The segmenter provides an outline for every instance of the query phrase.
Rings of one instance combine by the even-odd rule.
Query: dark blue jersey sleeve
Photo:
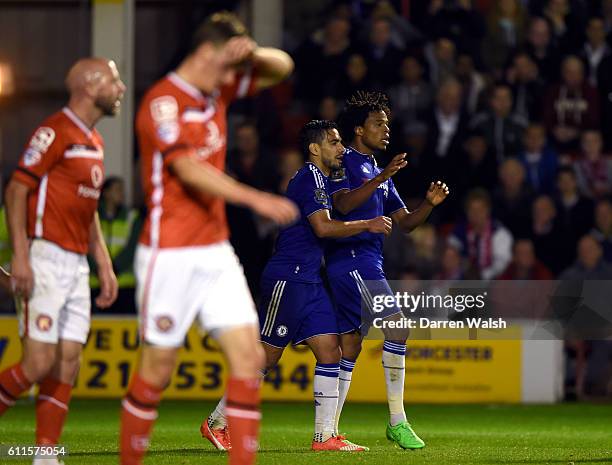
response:
[[[388,195],[385,202],[384,207],[384,215],[389,216],[395,212],[402,209],[406,207],[403,201],[399,195],[394,185],[393,181],[390,179],[386,182],[388,182]]]
[[[295,184],[291,197],[296,203],[300,209],[301,214],[304,218],[309,216],[317,211],[324,209],[331,210],[331,201],[326,186],[326,181],[320,173],[316,170],[310,170],[310,172],[305,172]]]

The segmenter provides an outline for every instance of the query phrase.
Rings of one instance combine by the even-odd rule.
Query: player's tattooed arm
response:
[[[392,218],[400,227],[404,233],[408,233],[426,221],[433,208],[443,202],[450,192],[446,184],[440,181],[431,183],[425,199],[418,208],[410,212],[404,208],[393,213]]]
[[[356,189],[349,190],[345,189],[337,192],[333,195],[333,203],[336,210],[343,214],[347,214],[367,201],[374,193],[378,187],[407,165],[405,160],[406,152],[395,156],[382,172]]]
[[[327,209],[323,209],[311,214],[308,218],[311,226],[318,238],[341,238],[353,236],[362,232],[382,233],[387,235],[391,232],[392,224],[392,220],[386,216],[381,216],[367,220],[350,221],[344,222],[331,219]]]

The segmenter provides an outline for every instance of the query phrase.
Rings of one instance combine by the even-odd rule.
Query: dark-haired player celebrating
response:
[[[333,200],[335,218],[341,221],[353,221],[382,215],[391,217],[404,233],[409,232],[424,222],[434,207],[442,202],[450,192],[443,182],[431,183],[425,199],[416,210],[409,212],[394,186],[391,176],[406,165],[405,154],[397,155],[383,171],[378,167],[374,155],[376,151],[385,151],[390,138],[388,101],[384,94],[360,92],[348,100],[339,118],[340,134],[349,145],[344,154],[343,169],[332,175],[335,181]],[[374,317],[371,307],[372,295],[393,294],[384,275],[382,249],[384,235],[375,233],[365,232],[348,238],[331,241],[326,250],[326,266],[337,311],[342,353],[340,365],[339,399],[336,417],[336,433],[342,408],[350,385],[353,367],[361,349],[361,344]],[[403,401],[407,331],[386,331],[382,355],[390,417],[386,432],[387,438],[405,449],[423,448],[425,444],[412,429],[406,418]],[[399,308],[392,308],[375,316],[392,319],[400,318]],[[362,298],[367,308],[362,318]]]
[[[261,332],[260,336],[266,355],[266,369],[272,368],[277,364],[287,344],[308,344],[317,360],[313,386],[315,402],[315,431],[311,449],[318,451],[361,451],[368,450],[334,434],[336,409],[338,400],[338,377],[341,358],[336,317],[329,297],[322,283],[320,272],[324,239],[348,237],[363,233],[388,234],[391,230],[391,219],[383,216],[353,221],[338,221],[330,219],[331,199],[337,188],[329,179],[330,172],[340,168],[344,150],[336,124],[330,121],[314,121],[307,123],[302,129],[300,138],[301,148],[309,160],[290,180],[286,195],[300,208],[301,220],[281,231],[276,246],[276,252],[267,264],[261,280],[262,302],[259,313]],[[202,424],[201,431],[220,451],[231,448],[225,415],[224,398]]]

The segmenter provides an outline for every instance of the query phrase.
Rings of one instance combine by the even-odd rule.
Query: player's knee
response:
[[[332,364],[339,363],[342,356],[341,348],[337,345],[331,345],[324,348],[324,350],[318,352],[317,357],[317,362],[327,364]]]
[[[257,343],[252,345],[244,345],[234,348],[231,352],[231,354],[227,354],[230,366],[231,373],[235,376],[242,377],[257,377],[266,364],[266,358],[263,350],[260,344]]]
[[[28,379],[34,382],[40,382],[51,372],[55,363],[56,357],[55,353],[51,351],[41,350],[34,353],[29,353],[24,356],[22,364],[24,373]]]

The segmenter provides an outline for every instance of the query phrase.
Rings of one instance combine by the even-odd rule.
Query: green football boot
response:
[[[402,448],[405,449],[419,449],[425,447],[424,441],[415,433],[410,424],[406,421],[405,421],[395,426],[391,426],[387,423],[386,434],[387,439],[394,442]]]

